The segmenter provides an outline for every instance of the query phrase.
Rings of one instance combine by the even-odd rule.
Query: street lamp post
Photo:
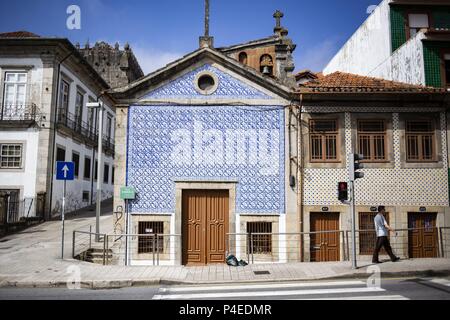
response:
[[[87,108],[99,109],[98,115],[99,119],[98,120],[99,127],[98,140],[98,154],[97,177],[97,183],[96,204],[96,234],[95,238],[97,243],[99,241],[100,227],[101,200],[102,180],[103,157],[102,156],[103,132],[103,110],[104,108],[102,102],[94,102],[90,103],[87,103]]]

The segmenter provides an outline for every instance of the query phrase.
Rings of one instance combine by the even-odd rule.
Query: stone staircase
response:
[[[91,248],[74,257],[74,258],[82,261],[89,262],[97,264],[103,264],[104,256],[104,250],[102,247],[101,249],[97,248]],[[107,259],[111,262],[113,259],[113,253],[111,249],[107,249],[109,250],[106,250],[105,259]]]

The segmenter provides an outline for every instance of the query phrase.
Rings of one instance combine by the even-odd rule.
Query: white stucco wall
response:
[[[58,133],[56,139],[56,143],[57,147],[62,147],[66,152],[66,157],[65,161],[72,162],[72,152],[79,154],[79,176],[73,181],[67,182],[66,189],[66,211],[70,212],[84,207],[90,205],[90,201],[86,202],[82,200],[83,191],[88,191],[95,202],[97,181],[94,181],[93,190],[91,187],[91,179],[84,179],[84,162],[85,156],[91,159],[91,177],[94,176],[95,170],[92,170],[92,166],[98,158],[97,149],[95,147],[95,159],[92,159],[93,149],[70,138]],[[88,109],[86,106],[90,99],[97,100],[97,94],[73,72],[62,64],[61,69],[62,76],[61,79],[65,79],[69,78],[70,91],[69,106],[68,112],[75,115],[75,105],[78,88],[81,88],[84,93],[84,97],[82,115],[82,122],[88,123]],[[112,198],[113,193],[112,170],[114,163],[114,159],[110,156],[106,156],[104,152],[103,157],[103,163],[109,165],[108,183],[102,184],[102,199]],[[63,194],[63,181],[57,181],[55,176],[53,182],[54,183],[52,203],[52,209],[56,214],[60,208]],[[106,122],[108,114],[112,115],[113,119],[111,134],[111,138],[114,139],[115,114],[110,106],[105,103],[105,109],[103,115],[103,128],[104,138],[106,138]],[[99,178],[103,182],[103,175]]]
[[[65,161],[69,162],[72,161],[72,153],[75,152],[79,154],[79,174],[74,181],[68,181],[66,184],[66,212],[68,212],[82,208],[90,204],[90,201],[86,202],[82,202],[82,195],[84,191],[88,191],[91,195],[91,179],[84,179],[84,162],[85,156],[91,159],[91,177],[95,176],[94,175],[96,169],[92,170],[92,164],[99,158],[96,151],[95,160],[92,160],[92,149],[87,147],[84,145],[74,141],[70,138],[58,134],[56,139],[57,147],[62,147],[65,151]],[[102,186],[102,199],[107,199],[112,197],[113,193],[112,170],[114,160],[109,156],[103,155],[103,163],[109,165],[109,172],[108,183],[103,183]],[[52,207],[55,212],[60,209],[63,193],[63,181],[57,181],[55,175],[54,180]],[[95,201],[97,182],[95,179],[94,181],[92,193],[94,203]],[[102,182],[103,182],[103,174],[100,178]]]
[[[423,44],[422,40],[426,37],[423,32],[419,32],[416,36],[408,41],[394,52],[391,57],[374,70],[368,74],[370,76],[401,82],[418,85],[425,85],[425,71],[424,67]]]
[[[30,129],[26,131],[0,131],[0,143],[23,143],[23,150],[22,157],[23,155],[22,168],[20,169],[0,169],[0,189],[21,189],[20,198],[30,198],[35,197],[36,165],[36,161],[38,149],[38,130]]]
[[[338,71],[366,75],[376,68],[391,56],[391,51],[390,12],[389,4],[392,0],[384,0],[372,13],[333,58],[322,72],[326,75]]]

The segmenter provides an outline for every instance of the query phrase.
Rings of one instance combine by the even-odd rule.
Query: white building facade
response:
[[[415,0],[411,1],[399,0],[384,0],[350,38],[332,59],[324,69],[325,75],[338,71],[379,78],[411,84],[450,88],[450,4],[447,0],[429,1]]]
[[[0,35],[0,87],[1,114],[0,119],[0,194],[5,200],[6,207],[2,212],[2,223],[11,223],[34,217],[49,218],[60,213],[62,194],[62,182],[55,179],[55,161],[75,161],[75,181],[67,183],[67,203],[66,212],[75,211],[91,204],[95,199],[96,177],[95,159],[97,159],[97,114],[86,107],[86,103],[99,100],[103,102],[105,106],[103,125],[105,164],[102,176],[103,185],[102,199],[111,198],[113,189],[114,133],[115,113],[110,100],[102,96],[102,92],[110,87],[84,60],[73,45],[67,39],[48,39],[38,37],[32,34],[13,33]]]

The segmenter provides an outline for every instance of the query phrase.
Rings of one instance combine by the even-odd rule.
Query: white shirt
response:
[[[385,225],[387,223],[383,215],[379,213],[375,216],[374,220],[375,228],[377,235],[377,237],[388,236],[388,231]]]

